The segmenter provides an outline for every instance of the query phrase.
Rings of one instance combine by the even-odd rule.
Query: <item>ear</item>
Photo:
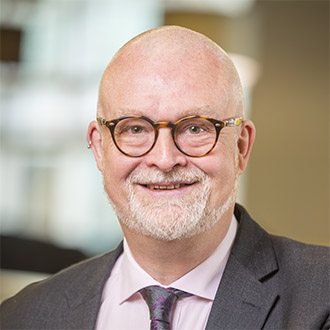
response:
[[[87,135],[87,141],[88,145],[93,152],[97,165],[98,169],[102,172],[103,172],[103,155],[102,140],[102,136],[99,125],[96,121],[92,121],[89,125]]]
[[[240,135],[237,142],[238,146],[239,154],[238,156],[239,174],[243,173],[247,165],[249,157],[253,144],[255,137],[256,130],[254,125],[252,121],[248,120],[244,120],[241,125],[242,125]]]

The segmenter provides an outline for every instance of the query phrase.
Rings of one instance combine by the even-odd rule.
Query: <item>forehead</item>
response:
[[[215,118],[222,119],[229,115],[229,97],[224,83],[220,83],[220,78],[212,79],[204,74],[193,76],[188,72],[181,73],[179,72],[162,75],[155,72],[138,72],[138,70],[128,75],[126,71],[124,75],[111,77],[107,83],[107,88],[103,88],[100,99],[104,116],[110,119],[116,118],[127,115],[141,115],[146,116],[156,121],[172,121],[190,115],[203,115]]]
[[[156,121],[171,121],[189,115],[203,115],[220,119],[226,117],[230,107],[230,97],[228,87],[228,74],[225,68],[227,66],[214,56],[206,52],[187,55],[187,52],[175,53],[173,49],[168,52],[149,54],[132,53],[115,59],[108,68],[102,80],[100,91],[100,102],[104,114],[108,119],[126,115],[144,115]]]

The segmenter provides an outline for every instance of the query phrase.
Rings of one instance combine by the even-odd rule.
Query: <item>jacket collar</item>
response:
[[[265,231],[252,220],[245,209],[241,205],[236,205],[235,210],[235,215],[239,223],[239,227],[236,238],[233,245],[230,256],[217,292],[209,318],[206,329],[261,329],[263,326],[272,307],[277,299],[278,293],[271,285],[267,285],[268,281],[278,272],[278,266],[271,238]]]
[[[94,329],[100,305],[104,286],[117,259],[123,251],[123,244],[121,243],[117,248],[117,249],[100,257],[95,258],[86,263],[86,271],[80,267],[80,272],[71,286],[69,286],[65,293],[68,304],[70,308],[64,317],[65,322],[64,327],[70,329]]]

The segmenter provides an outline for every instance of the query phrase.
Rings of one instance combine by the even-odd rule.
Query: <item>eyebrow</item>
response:
[[[201,107],[197,107],[185,110],[179,111],[177,115],[177,119],[193,115],[197,115],[211,117],[215,117],[215,111],[213,110],[208,106],[203,106]],[[129,108],[119,108],[116,112],[116,118],[125,116],[134,115],[143,116],[147,117],[149,115],[146,115],[145,111]]]

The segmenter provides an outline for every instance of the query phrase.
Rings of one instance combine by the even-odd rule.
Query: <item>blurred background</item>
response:
[[[102,179],[96,167],[91,151],[87,150],[85,136],[88,123],[95,118],[98,85],[103,71],[116,50],[134,36],[148,29],[162,25],[181,25],[203,33],[222,46],[230,55],[237,66],[243,83],[246,102],[247,117],[253,120],[257,129],[257,137],[248,168],[241,180],[239,200],[262,226],[270,232],[310,243],[329,245],[329,1],[178,0],[0,0],[1,83],[0,96],[0,168],[1,182],[0,199],[2,279],[14,278],[8,270],[28,271],[32,277],[25,276],[22,286],[27,282],[54,272],[72,263],[114,248],[122,238],[121,229],[103,191]],[[9,284],[2,282],[2,299],[8,294]],[[14,290],[19,289],[16,280]]]

